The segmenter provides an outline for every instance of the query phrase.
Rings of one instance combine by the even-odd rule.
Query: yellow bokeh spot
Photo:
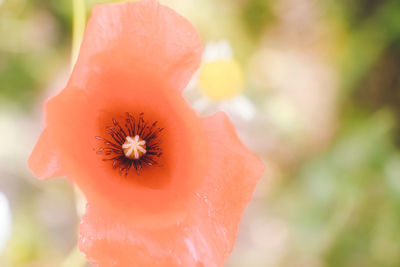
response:
[[[208,62],[204,64],[201,68],[199,78],[199,85],[200,89],[205,95],[211,99],[216,101],[231,98],[235,96],[240,93],[243,89],[243,85],[244,81],[243,74],[242,70],[239,64],[234,60],[215,60],[217,61]]]

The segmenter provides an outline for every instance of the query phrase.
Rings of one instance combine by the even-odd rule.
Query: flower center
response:
[[[127,135],[125,143],[122,146],[124,153],[127,158],[134,159],[138,159],[144,154],[146,154],[146,141],[140,138],[138,134],[133,138]]]
[[[102,141],[103,145],[97,150],[96,154],[101,154],[106,156],[102,161],[112,161],[112,167],[119,170],[120,174],[128,175],[131,168],[135,169],[138,176],[143,169],[152,166],[163,166],[159,164],[158,160],[162,154],[160,133],[164,129],[157,127],[157,121],[151,122],[144,119],[144,114],[140,113],[137,117],[129,113],[126,113],[126,117],[123,121],[125,123],[121,125],[116,119],[112,118],[112,125],[106,127],[105,132],[108,136],[107,138],[96,136],[95,138]]]

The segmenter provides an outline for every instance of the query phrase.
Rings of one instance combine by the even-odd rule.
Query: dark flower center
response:
[[[100,147],[96,153],[108,156],[107,158],[103,158],[103,161],[112,161],[112,165],[114,169],[118,169],[121,175],[123,174],[127,176],[131,168],[135,169],[137,174],[139,175],[141,170],[150,166],[161,166],[157,160],[163,154],[160,147],[161,141],[158,134],[164,129],[157,127],[157,121],[153,122],[146,121],[143,117],[144,113],[140,113],[137,118],[129,113],[126,113],[126,117],[124,127],[120,125],[120,124],[116,119],[112,118],[113,126],[107,126],[105,132],[110,138],[104,138],[97,135],[95,138],[103,141],[104,147]]]

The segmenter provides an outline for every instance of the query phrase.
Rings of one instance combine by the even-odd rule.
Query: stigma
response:
[[[137,160],[146,153],[146,141],[142,139],[141,139],[139,135],[136,135],[133,139],[132,137],[127,135],[126,140],[122,146],[124,153],[127,158]]]

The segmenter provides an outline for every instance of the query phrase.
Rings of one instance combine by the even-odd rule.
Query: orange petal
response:
[[[202,47],[199,35],[191,23],[177,13],[153,0],[143,0],[139,2],[130,2],[95,6],[87,26],[77,63],[74,69],[69,85],[84,88],[88,79],[88,73],[96,70],[96,65],[90,62],[93,56],[99,53],[106,53],[111,57],[123,61],[127,68],[135,68],[145,69],[157,76],[168,80],[170,87],[182,91],[193,74],[200,64]]]
[[[80,230],[80,248],[85,254],[91,263],[99,267],[113,266],[117,267],[132,266],[157,266],[172,267],[176,266],[221,267],[232,250],[236,237],[240,218],[253,193],[256,184],[263,172],[263,165],[258,158],[249,151],[239,140],[229,119],[222,112],[203,120],[203,125],[207,130],[211,152],[211,165],[208,171],[208,176],[199,190],[193,194],[189,204],[190,211],[185,220],[173,225],[143,229],[111,217],[103,209],[97,209],[92,205],[88,205]]]
[[[208,162],[208,151],[205,147],[206,136],[201,126],[201,121],[177,90],[172,90],[160,81],[135,76],[118,69],[101,68],[100,75],[92,75],[88,88],[93,89],[88,91],[74,88],[66,88],[60,94],[49,101],[46,106],[46,122],[54,145],[58,152],[67,176],[79,186],[89,201],[112,212],[114,217],[119,216],[143,225],[172,223],[185,216],[188,196],[202,183]],[[156,120],[166,129],[162,132],[163,152],[161,159],[162,167],[149,167],[138,176],[135,172],[131,172],[128,177],[122,176],[113,168],[111,163],[103,161],[104,156],[95,153],[102,143],[94,137],[98,136],[107,137],[105,126],[112,125],[112,118],[122,118],[126,112],[137,113],[143,112],[152,121]],[[129,90],[138,85],[146,90]]]
[[[63,176],[64,174],[62,170],[61,165],[59,161],[58,156],[49,138],[47,130],[44,130],[38,140],[33,151],[28,160],[28,165],[38,179],[46,179],[58,176]]]
[[[127,217],[139,224],[164,224],[168,221],[174,222],[186,214],[185,208],[188,196],[197,188],[204,178],[208,152],[204,149],[205,135],[198,117],[182,97],[180,92],[199,63],[201,51],[200,40],[196,31],[189,22],[170,9],[160,5],[155,0],[144,0],[140,2],[134,2],[96,6],[87,27],[79,58],[67,87],[60,94],[48,101],[46,105],[46,124],[52,145],[65,171],[66,176],[79,185],[88,200],[113,212],[115,216]],[[110,162],[104,162],[96,152],[101,143],[94,136],[105,136],[105,126],[110,126],[111,118],[122,118],[126,112],[138,114],[144,112],[147,119],[159,122],[165,129],[162,134],[163,147],[162,168],[150,168],[137,177],[133,174],[126,178],[119,175]]]
[[[204,182],[201,188],[196,192],[196,197],[200,199],[193,202],[193,208],[196,212],[197,220],[197,224],[203,222],[203,229],[207,232],[208,242],[214,246],[215,251],[218,251],[218,256],[220,261],[224,261],[232,251],[237,234],[240,219],[245,209],[251,198],[257,183],[261,177],[264,170],[264,166],[260,159],[255,155],[242,143],[237,135],[234,127],[227,116],[224,112],[218,112],[212,116],[203,119],[203,127],[206,129],[209,140],[210,156],[210,165]]]
[[[149,267],[158,266],[171,267],[176,266],[213,267],[222,266],[215,263],[212,257],[212,253],[208,244],[203,241],[203,234],[197,228],[197,226],[187,227],[183,225],[168,226],[164,228],[148,229],[138,228],[115,219],[111,217],[101,209],[97,209],[89,204],[80,226],[80,231],[79,248],[93,265],[99,267],[125,267],[129,266],[136,267],[140,267],[144,266]]]

